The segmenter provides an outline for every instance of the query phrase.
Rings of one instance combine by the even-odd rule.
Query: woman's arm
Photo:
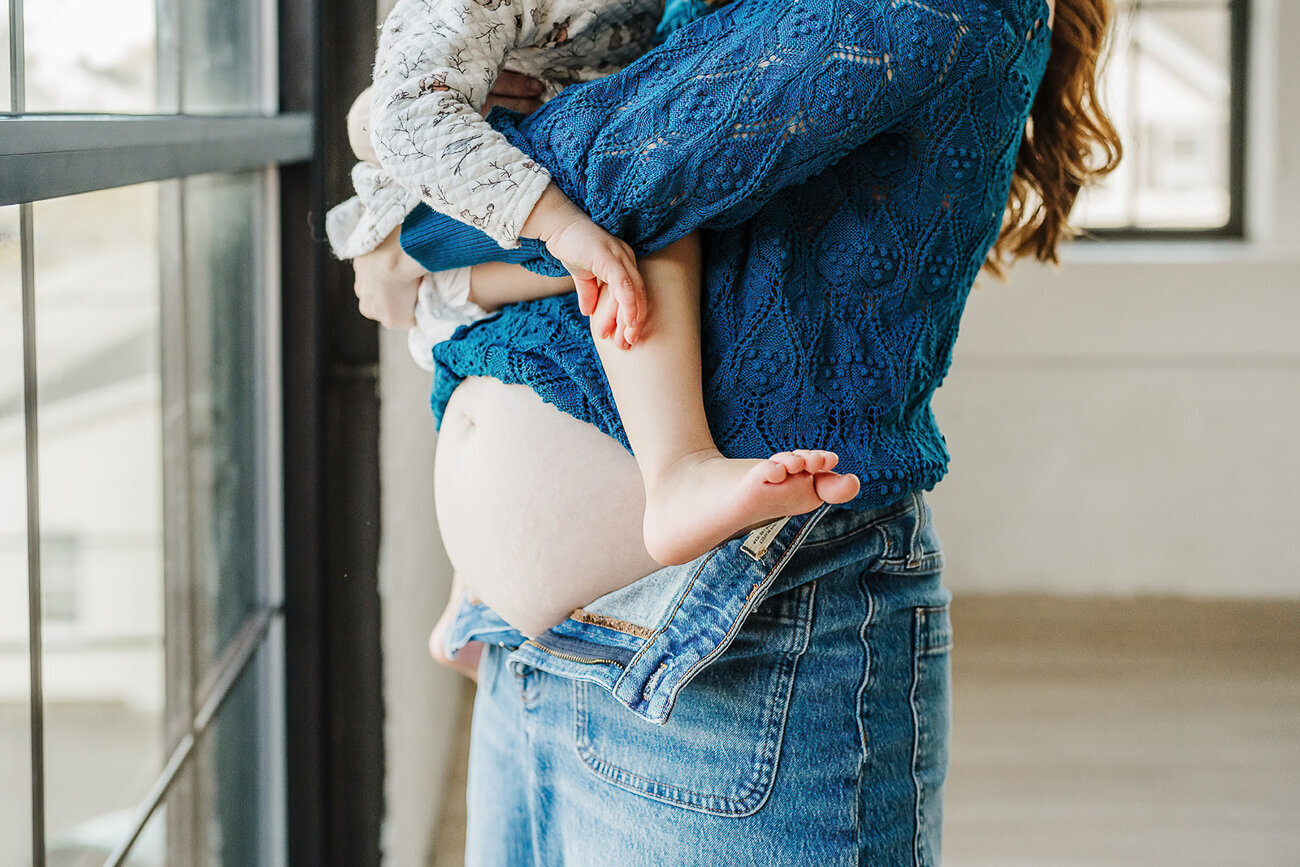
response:
[[[957,68],[969,31],[957,14],[911,0],[819,0],[795,5],[786,0],[739,0],[688,26],[618,75],[570,87],[525,120],[499,114],[490,119],[514,144],[547,167],[562,190],[597,223],[643,252],[660,248],[698,227],[723,228],[740,223],[758,211],[776,192],[822,172],[858,146],[888,130],[930,99]]]

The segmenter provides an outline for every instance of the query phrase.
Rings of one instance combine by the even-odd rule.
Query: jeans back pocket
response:
[[[678,696],[670,721],[659,727],[635,716],[599,688],[582,681],[574,681],[575,744],[579,757],[590,771],[615,786],[659,801],[714,815],[739,817],[754,814],[765,802],[774,782],[798,659],[807,648],[812,620],[815,583],[767,600],[749,618],[726,653],[699,673]]]

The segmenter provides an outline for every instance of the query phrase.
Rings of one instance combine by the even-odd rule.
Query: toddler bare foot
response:
[[[689,562],[748,526],[761,525],[777,518],[809,512],[824,503],[845,503],[858,494],[859,482],[856,476],[832,472],[839,456],[827,451],[803,450],[779,453],[766,460],[729,460],[715,450],[702,450],[679,459],[648,486],[643,540],[653,559],[667,566]]]

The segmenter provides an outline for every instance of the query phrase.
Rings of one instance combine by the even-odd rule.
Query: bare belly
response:
[[[565,619],[572,610],[661,568],[646,552],[642,538],[644,487],[635,461],[615,440],[545,403],[528,388],[474,376],[457,387],[448,404],[439,435],[435,471],[435,494],[440,525],[450,560],[467,589],[524,634],[535,635]]]

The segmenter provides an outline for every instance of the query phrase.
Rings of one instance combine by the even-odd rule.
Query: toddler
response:
[[[833,472],[837,455],[817,450],[782,452],[763,460],[728,459],[719,452],[709,431],[703,405],[700,348],[700,240],[693,234],[640,261],[654,297],[652,308],[632,248],[599,227],[554,185],[545,169],[511,145],[477,113],[499,72],[509,69],[542,80],[546,99],[568,84],[610,74],[651,48],[662,0],[399,0],[383,27],[370,100],[369,137],[352,135],[361,162],[352,173],[358,196],[330,212],[326,227],[337,255],[348,259],[370,252],[397,232],[408,212],[421,202],[468,225],[452,224],[447,241],[452,249],[481,231],[506,249],[518,247],[522,238],[537,238],[572,273],[572,279],[547,278],[502,261],[446,270],[425,277],[420,290],[411,345],[417,360],[428,367],[432,344],[501,305],[576,290],[581,312],[590,317],[593,337],[646,489],[644,540],[651,557],[666,565],[688,562],[743,530],[857,496],[858,478]]]

